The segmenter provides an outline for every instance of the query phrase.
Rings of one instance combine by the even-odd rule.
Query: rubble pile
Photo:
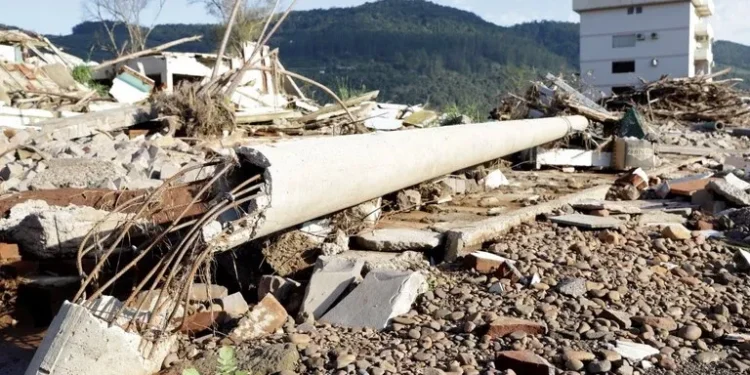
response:
[[[92,80],[107,83],[108,95],[71,78],[77,66],[37,54],[7,72],[28,78],[22,89],[0,79],[2,115],[44,109],[42,117],[0,120],[0,337],[25,336],[24,329],[47,329],[43,340],[34,343],[35,354],[6,349],[11,343],[0,340],[0,367],[28,374],[178,374],[246,372],[252,374],[660,374],[735,373],[750,370],[747,298],[750,233],[750,165],[741,153],[749,139],[722,131],[746,123],[746,104],[728,81],[662,79],[600,105],[557,76],[533,84],[524,97],[510,95],[492,115],[499,121],[473,123],[462,117],[450,118],[423,107],[378,102],[377,90],[344,100],[320,84],[282,68],[278,51],[259,43],[246,43],[240,58],[166,51],[194,36],[88,67]],[[64,60],[65,55],[44,40],[21,33],[5,33],[0,41],[20,49],[41,48]],[[333,104],[321,106],[305,97],[295,79],[320,87]],[[41,78],[57,82],[45,90],[27,89]],[[73,83],[66,85],[54,80],[69,74]]]
[[[665,77],[657,81],[647,82],[631,91],[618,94],[607,100],[607,108],[636,107],[653,121],[664,123],[668,121],[674,121],[683,124],[691,124],[705,122],[722,124],[731,127],[738,127],[750,125],[750,101],[746,95],[733,87],[736,83],[735,79],[716,80],[729,73],[729,69],[709,75],[705,75],[689,78],[671,78]]]

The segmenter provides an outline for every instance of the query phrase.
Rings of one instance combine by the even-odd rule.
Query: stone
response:
[[[242,369],[249,375],[266,375],[279,374],[285,372],[290,372],[294,373],[298,366],[300,359],[299,353],[295,346],[290,344],[277,344],[254,349],[246,356],[242,354],[237,354],[237,362],[242,364]],[[216,363],[218,359],[210,358],[213,362],[209,363]]]
[[[93,159],[52,159],[47,161],[49,167],[36,175],[30,182],[29,186],[34,190],[40,190],[62,188],[96,188],[108,179],[116,179],[127,175],[127,171],[119,164],[109,161]]]
[[[585,351],[576,351],[567,349],[563,351],[563,358],[567,360],[577,360],[583,362],[588,362],[596,359],[596,357],[593,353]]]
[[[76,304],[64,302],[48,329],[46,335],[36,351],[27,369],[25,374],[81,374],[120,375],[126,373],[130,375],[150,375],[158,372],[175,341],[175,336],[153,343],[137,334],[126,332],[118,326],[111,326],[106,322],[94,316],[88,309]],[[142,354],[149,353],[148,357]]]
[[[531,375],[555,375],[555,368],[547,361],[543,358],[530,351],[504,351],[499,353],[498,353],[495,360],[496,368],[500,370],[513,370],[516,374]]]
[[[6,181],[12,178],[20,178],[24,176],[25,169],[24,166],[17,162],[15,163],[9,163],[4,166],[0,171],[0,179]]]
[[[160,165],[159,171],[159,179],[163,181],[167,180],[173,177],[179,173],[182,169],[181,165],[177,163],[173,162],[165,162]]]
[[[621,329],[629,329],[632,325],[630,315],[624,312],[610,309],[604,309],[600,316],[603,318],[616,322]]]
[[[481,274],[494,274],[499,270],[503,268],[508,264],[513,265],[515,262],[506,258],[491,253],[480,251],[476,251],[464,257],[464,265],[468,268],[474,269],[476,271]]]
[[[405,314],[410,311],[412,306],[418,295],[426,291],[427,286],[425,277],[421,273],[415,272],[393,271],[373,271],[368,273],[363,282],[324,316],[320,321],[345,327],[385,329],[393,318]]]
[[[745,207],[750,206],[750,194],[748,194],[744,191],[734,186],[725,180],[721,179],[713,180],[708,184],[707,188],[711,191],[723,197],[730,202],[741,207]]]
[[[480,181],[479,180],[479,184],[483,186],[486,191],[490,191],[498,189],[502,186],[506,186],[510,184],[509,180],[508,180],[500,170],[494,170],[488,174],[485,178]]]
[[[569,297],[576,298],[583,296],[587,291],[586,280],[581,278],[573,278],[569,279],[566,279],[558,283],[556,287],[557,292],[564,295]]]
[[[14,244],[4,243],[0,243],[0,264],[5,263],[9,263],[16,262],[22,260],[19,250],[18,245]]]
[[[430,231],[414,229],[398,228],[392,229],[379,229],[363,232],[358,235],[353,237],[353,242],[364,250],[392,252],[413,251],[426,251],[431,250],[440,246],[442,238],[442,234]]]
[[[686,325],[679,329],[678,336],[686,340],[691,341],[695,341],[699,339],[702,335],[702,330],[698,326],[690,325]]]
[[[646,325],[651,327],[655,329],[670,331],[675,331],[678,327],[676,322],[672,318],[666,317],[640,316],[634,316],[636,317],[631,317],[631,321],[638,326],[642,326]]]
[[[236,328],[232,330],[229,336],[234,339],[240,342],[256,339],[265,336],[274,332],[283,326],[287,319],[288,315],[285,309],[273,296],[269,294],[248,312],[239,322]]]
[[[237,292],[232,294],[225,297],[220,298],[219,302],[223,310],[227,315],[228,319],[238,319],[242,317],[249,309],[248,305],[241,293]]]
[[[515,332],[523,332],[530,335],[541,335],[546,333],[547,329],[546,325],[527,320],[508,317],[502,317],[495,320],[489,324],[487,335],[493,338],[501,338],[509,335]]]
[[[718,353],[712,352],[702,352],[697,354],[696,354],[694,358],[697,362],[701,363],[706,364],[717,362],[721,360],[721,358]]]
[[[613,217],[601,217],[577,214],[573,214],[571,215],[564,215],[550,218],[550,221],[561,225],[572,226],[587,229],[614,229],[619,227],[623,222]]]
[[[411,189],[400,191],[397,195],[397,199],[398,209],[403,211],[408,210],[419,209],[422,204],[422,197],[419,191]]]
[[[42,259],[69,258],[77,254],[80,244],[89,232],[98,224],[97,233],[101,236],[107,234],[132,217],[131,214],[118,213],[112,214],[107,211],[72,205],[66,207],[52,206],[41,200],[29,200],[12,207],[7,218],[0,220],[0,232],[4,233],[8,241],[18,244],[23,251]]]
[[[307,314],[318,320],[324,315],[355,280],[360,279],[364,262],[361,260],[352,260],[342,259],[335,257],[319,257],[316,263],[301,306],[300,314]]]
[[[669,239],[674,240],[687,240],[692,238],[691,231],[686,228],[682,225],[676,224],[672,224],[665,227],[662,231],[662,236]]]
[[[660,350],[648,345],[624,341],[617,341],[613,350],[624,358],[629,360],[634,363],[659,354]]]
[[[582,370],[585,366],[583,362],[577,359],[568,359],[565,361],[565,365],[566,369],[573,371],[578,371]]]
[[[684,216],[675,214],[666,213],[662,211],[651,211],[645,213],[640,216],[638,221],[638,225],[643,226],[657,226],[675,224],[684,224],[688,221]]]
[[[750,252],[738,248],[734,255],[733,259],[736,265],[737,269],[744,271],[750,271]]]
[[[271,294],[282,303],[286,303],[291,295],[292,295],[301,287],[300,283],[284,277],[273,275],[263,275],[258,284],[258,298],[259,300],[263,299],[266,295]]]
[[[228,291],[226,287],[219,285],[214,284],[194,283],[191,288],[190,293],[190,300],[198,302],[208,302],[222,298],[228,296]]]
[[[588,372],[594,374],[606,373],[612,370],[612,363],[606,360],[602,360],[600,361],[592,361],[587,367]]]

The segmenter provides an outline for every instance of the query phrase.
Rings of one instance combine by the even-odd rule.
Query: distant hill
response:
[[[381,89],[381,100],[406,103],[427,103],[439,107],[455,104],[463,107],[475,106],[483,113],[495,104],[498,94],[524,85],[531,79],[546,72],[576,71],[578,63],[579,38],[577,24],[561,22],[536,22],[507,27],[501,27],[485,21],[475,14],[421,0],[381,0],[356,7],[293,12],[270,43],[280,48],[282,61],[287,68],[321,81],[336,90]],[[100,23],[85,22],[76,26],[70,35],[49,37],[53,42],[79,57],[101,61],[111,57],[111,53],[101,48],[107,42],[106,34]],[[202,52],[214,52],[218,43],[215,25],[199,24],[158,25],[150,35],[149,44],[154,45],[196,34],[205,35],[202,41],[179,46],[175,50]],[[715,54],[719,67],[728,66],[735,68],[737,76],[750,75],[750,47],[735,43],[719,41],[715,46]],[[124,30],[119,30],[118,39],[125,40]]]

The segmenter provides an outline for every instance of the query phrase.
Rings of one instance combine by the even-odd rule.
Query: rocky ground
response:
[[[430,273],[430,290],[420,297],[411,313],[395,319],[391,327],[381,332],[370,329],[344,329],[308,323],[297,325],[290,319],[281,333],[266,337],[263,341],[238,347],[238,361],[251,369],[267,368],[262,373],[281,371],[312,374],[441,374],[507,374],[512,372],[496,370],[496,353],[507,351],[530,351],[551,362],[557,369],[553,373],[676,374],[725,374],[743,372],[750,367],[750,360],[743,344],[728,344],[726,334],[747,331],[750,311],[744,307],[748,296],[748,275],[738,270],[733,259],[735,249],[719,241],[698,236],[685,241],[663,239],[654,227],[625,226],[615,231],[586,231],[539,222],[519,227],[485,250],[517,261],[516,265],[523,275],[539,274],[540,281],[530,286],[477,273],[458,264],[444,266]],[[633,341],[655,347],[660,353],[641,363],[630,363],[611,349],[617,340]],[[488,328],[489,324],[510,317],[528,321],[510,332]],[[199,368],[208,369],[216,358],[210,354],[194,362]],[[217,348],[227,341],[207,340],[201,349]],[[537,324],[547,327],[540,333]]]

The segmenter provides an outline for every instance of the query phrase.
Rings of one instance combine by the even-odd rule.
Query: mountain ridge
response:
[[[355,7],[294,11],[271,40],[270,45],[280,48],[280,56],[286,68],[311,77],[335,89],[353,91],[381,89],[381,100],[406,103],[428,103],[437,107],[456,105],[462,107],[475,106],[483,113],[497,103],[498,96],[509,90],[515,90],[546,72],[576,72],[578,64],[578,23],[540,21],[505,27],[492,24],[473,13],[421,0],[380,0]],[[112,55],[101,48],[106,35],[100,23],[84,22],[75,26],[70,35],[48,36],[52,42],[79,57],[101,61]],[[178,46],[174,51],[214,52],[218,42],[216,24],[170,24],[157,26],[151,33],[149,47],[194,34],[204,35],[203,40]],[[719,41],[714,44],[718,67],[735,67],[735,76],[750,78],[750,47],[737,43]],[[125,34],[122,28],[117,34],[118,41],[125,41]]]

